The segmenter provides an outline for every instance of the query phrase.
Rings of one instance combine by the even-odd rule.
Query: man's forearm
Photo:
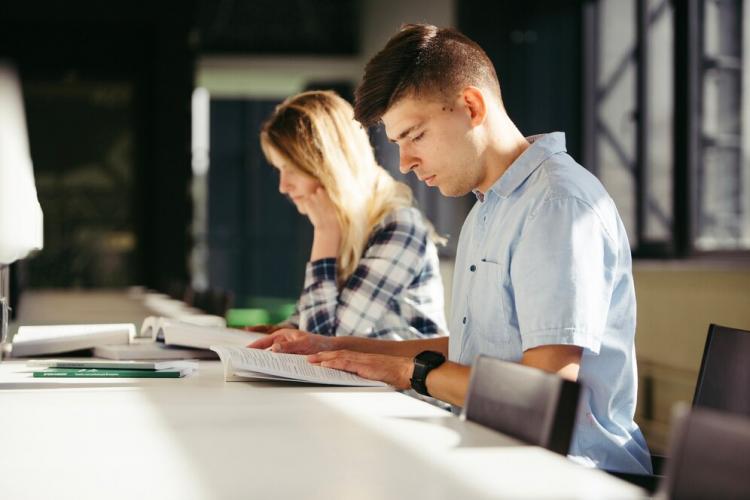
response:
[[[468,389],[469,381],[472,367],[451,362],[445,362],[444,364],[433,370],[429,373],[426,379],[426,387],[431,396],[435,398],[457,406],[463,407]]]
[[[343,349],[360,352],[407,357],[413,357],[423,351],[428,350],[440,352],[447,357],[448,353],[448,337],[442,337],[430,339],[423,339],[404,341],[382,340],[350,336],[336,337],[336,345],[337,349]]]

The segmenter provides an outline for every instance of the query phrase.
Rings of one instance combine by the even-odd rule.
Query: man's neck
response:
[[[483,194],[502,176],[513,163],[530,145],[528,141],[518,129],[505,112],[501,112],[497,118],[490,123],[489,139],[483,161],[484,178],[477,188]]]

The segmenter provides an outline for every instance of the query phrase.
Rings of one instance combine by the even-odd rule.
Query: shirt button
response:
[[[468,319],[464,316],[462,320],[462,323],[465,324],[466,324],[467,320]]]
[[[476,266],[472,264],[469,269],[470,269],[471,273],[472,272],[476,271]]]

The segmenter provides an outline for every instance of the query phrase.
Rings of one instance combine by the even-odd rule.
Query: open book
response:
[[[208,349],[213,344],[225,345],[244,346],[263,336],[262,334],[217,326],[198,325],[161,317],[148,317],[143,323],[140,334],[136,334],[135,324],[107,324],[28,326],[20,327],[12,343],[12,357],[23,357],[54,354],[94,348],[94,356],[120,360],[216,358],[216,354]]]
[[[278,353],[266,350],[252,349],[244,347],[217,345],[210,348],[219,355],[223,365],[225,381],[271,380],[300,382],[331,385],[385,387],[384,383],[366,379],[344,371],[313,365],[308,362],[305,355]]]
[[[162,341],[167,345],[172,345],[204,349],[208,349],[213,345],[223,345],[244,346],[260,338],[265,338],[265,334],[217,326],[199,325],[162,317],[149,317],[144,320],[139,337],[139,341]]]
[[[102,345],[98,345],[94,347],[93,352],[94,357],[112,360],[171,360],[194,359],[216,359],[216,354],[211,350],[177,346],[178,345],[166,345],[162,342],[151,341],[145,342],[138,340],[136,342],[128,344]]]

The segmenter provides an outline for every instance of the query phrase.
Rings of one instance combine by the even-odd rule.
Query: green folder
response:
[[[295,309],[296,300],[292,299],[275,297],[251,296],[239,301],[240,307],[236,307],[228,310],[226,314],[227,326],[230,327],[240,328],[246,326],[253,326],[261,324],[276,324],[284,321],[292,315]]]
[[[33,372],[33,377],[38,378],[47,378],[51,377],[58,378],[156,378],[177,378],[182,377],[192,372],[192,369],[167,369],[163,370],[121,369],[96,369],[90,368],[86,369],[76,368],[49,368],[47,369]]]

